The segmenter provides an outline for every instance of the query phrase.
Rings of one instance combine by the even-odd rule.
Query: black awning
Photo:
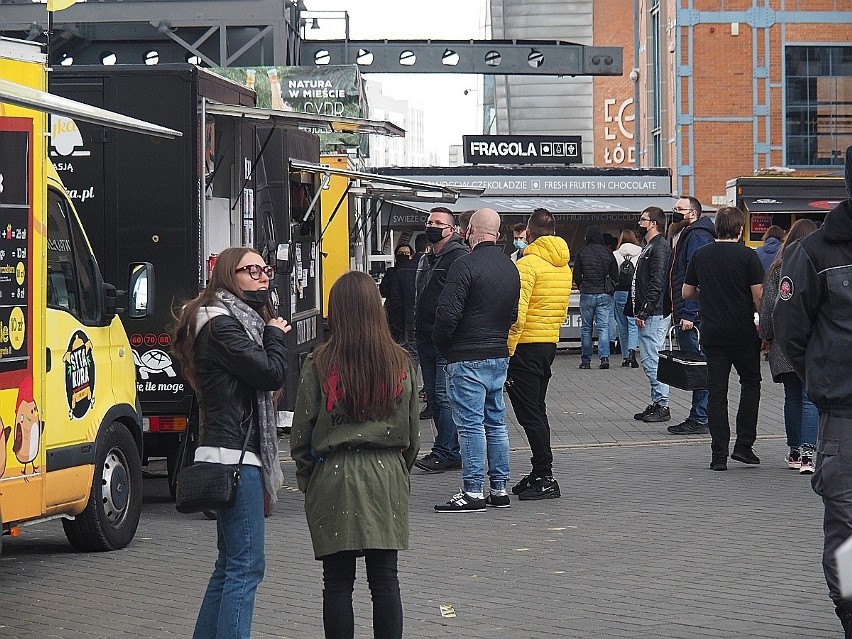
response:
[[[842,200],[819,199],[811,197],[780,197],[742,198],[749,212],[758,213],[810,213],[827,212],[836,206]]]

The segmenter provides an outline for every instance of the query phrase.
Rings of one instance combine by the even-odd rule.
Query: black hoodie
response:
[[[810,397],[820,410],[842,417],[852,417],[852,379],[850,361],[852,349],[852,201],[847,199],[832,209],[819,230],[787,247],[784,253],[779,297],[774,310],[773,323],[775,338],[797,373],[804,381]],[[852,197],[852,146],[846,152],[846,192]]]

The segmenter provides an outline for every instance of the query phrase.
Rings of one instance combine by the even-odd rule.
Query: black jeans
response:
[[[756,334],[754,340],[746,344],[716,345],[704,346],[707,364],[709,398],[708,403],[708,425],[710,430],[712,457],[716,459],[726,459],[729,453],[730,429],[728,414],[728,385],[732,366],[737,370],[741,388],[740,400],[736,418],[736,434],[735,449],[749,449],[755,441],[759,407],[761,378],[760,361],[760,341]]]
[[[373,630],[375,639],[400,639],[403,633],[403,614],[397,572],[398,551],[394,550],[365,550],[365,557],[368,583],[373,604]],[[326,639],[352,639],[354,635],[354,618],[352,600],[357,552],[345,551],[322,557],[324,586],[323,595],[323,621]]]
[[[551,446],[550,431],[546,408],[546,395],[549,381],[552,375],[551,368],[556,352],[556,343],[523,343],[517,345],[514,355],[510,358],[506,385],[508,394],[517,419],[525,431],[532,451],[532,475],[537,477],[550,476],[552,471],[553,456]]]

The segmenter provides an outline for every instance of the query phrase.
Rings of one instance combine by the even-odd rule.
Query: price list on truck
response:
[[[30,136],[28,131],[3,130],[4,119],[0,117],[0,373],[27,369],[30,352],[31,331],[27,324],[29,320],[31,262],[30,247],[31,243],[30,204]]]

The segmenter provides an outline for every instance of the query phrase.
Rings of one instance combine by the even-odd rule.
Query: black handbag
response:
[[[671,330],[669,336],[669,349],[659,351],[659,357],[657,373],[658,382],[683,390],[699,390],[707,388],[707,367],[705,355],[698,353],[685,353],[678,350],[672,350],[671,335]]]
[[[188,514],[206,511],[216,511],[233,506],[235,501],[240,477],[240,472],[252,429],[253,422],[251,413],[249,413],[249,424],[238,465],[209,462],[197,462],[179,471],[176,482],[175,505],[179,513]]]

